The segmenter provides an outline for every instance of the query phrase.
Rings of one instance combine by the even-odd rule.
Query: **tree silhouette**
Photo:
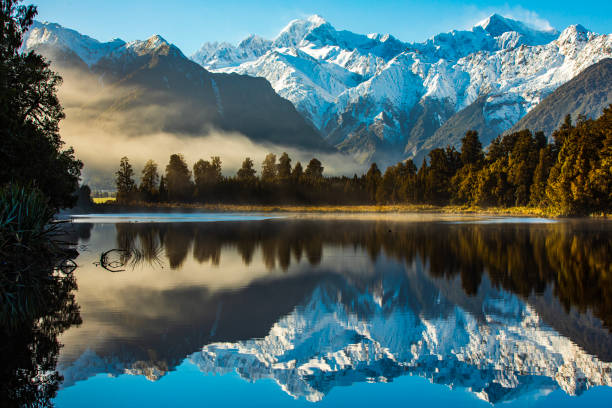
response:
[[[279,159],[279,163],[277,167],[277,172],[279,181],[283,182],[287,182],[291,175],[291,160],[288,154],[284,152]]]
[[[308,164],[304,173],[305,177],[312,182],[320,180],[323,176],[324,167],[323,167],[321,162],[317,159],[313,157]]]
[[[128,158],[124,156],[120,161],[119,169],[116,173],[117,202],[128,202],[134,199],[134,194],[136,191],[136,184],[133,178],[134,172]]]
[[[142,171],[142,175],[140,184],[139,189],[144,198],[150,200],[157,196],[159,187],[159,177],[157,164],[152,160],[148,160],[145,165]]]
[[[169,164],[166,167],[166,171],[165,180],[167,185],[168,199],[172,201],[184,201],[192,199],[193,185],[191,181],[191,173],[182,155],[180,154],[174,154],[170,156]]]
[[[277,176],[276,154],[269,153],[265,158],[262,164],[262,169],[261,178],[262,182],[271,183],[275,181]]]
[[[376,163],[372,163],[365,177],[366,189],[369,199],[372,203],[376,201],[376,195],[378,187],[382,180],[382,176],[380,171]]]
[[[254,169],[254,165],[253,160],[247,157],[243,162],[241,168],[238,170],[237,175],[238,180],[245,182],[250,182],[254,181],[256,177],[255,178],[256,170]]]
[[[82,163],[74,157],[73,148],[64,149],[64,143],[59,136],[59,121],[65,117],[57,96],[57,88],[61,83],[61,78],[49,68],[49,63],[41,56],[33,52],[22,54],[19,50],[25,33],[31,25],[37,12],[34,6],[22,6],[18,0],[2,0],[0,10],[0,124],[0,164],[0,185],[13,182],[33,185],[43,192],[49,199],[49,204],[55,208],[71,207],[78,197],[73,193],[77,191]]]

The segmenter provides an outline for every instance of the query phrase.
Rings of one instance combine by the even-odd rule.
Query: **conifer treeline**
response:
[[[498,137],[485,152],[475,131],[468,131],[462,140],[461,150],[452,147],[438,148],[431,151],[418,169],[411,159],[387,168],[383,175],[374,162],[365,174],[351,177],[327,177],[323,175],[324,168],[319,160],[313,157],[304,170],[299,162],[292,167],[289,155],[285,152],[278,158],[270,152],[264,159],[259,177],[252,159],[246,158],[235,176],[227,177],[222,175],[222,160],[214,155],[210,161],[200,160],[190,169],[181,154],[173,154],[161,178],[156,164],[150,160],[145,164],[139,187],[134,181],[134,172],[126,157],[122,158],[117,177],[118,201],[233,203],[276,204],[412,204],[498,206],[502,207],[523,206],[547,208],[558,214],[584,214],[598,212],[610,212],[612,204],[612,104],[598,120],[579,117],[575,125],[567,116],[564,124],[552,136],[553,142],[548,144],[544,133],[526,130]]]

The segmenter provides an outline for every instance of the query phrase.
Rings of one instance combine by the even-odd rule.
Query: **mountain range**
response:
[[[364,161],[389,159],[389,152],[397,152],[394,158],[419,158],[432,148],[459,143],[459,138],[450,138],[447,129],[441,129],[445,123],[464,124],[456,118],[471,112],[473,122],[468,125],[481,130],[480,137],[485,146],[497,135],[509,129],[558,87],[601,59],[612,56],[612,35],[596,35],[580,25],[573,25],[560,32],[553,30],[537,30],[521,22],[495,14],[469,29],[440,34],[421,43],[405,43],[389,35],[371,34],[366,36],[338,30],[319,16],[293,21],[272,41],[251,36],[235,47],[225,43],[208,43],[192,56],[193,60],[214,71],[238,72],[267,78],[278,93],[293,102],[299,111],[315,125],[330,143]],[[470,128],[456,129],[462,135]]]
[[[277,94],[266,79],[232,73],[212,73],[190,60],[175,46],[156,34],[145,41],[124,42],[118,39],[103,43],[56,24],[35,22],[27,34],[22,47],[24,51],[35,50],[48,58],[63,77],[65,86],[70,89],[64,105],[69,107],[78,106],[69,119],[79,118],[102,127],[109,127],[128,136],[135,136],[157,132],[167,132],[201,137],[212,130],[237,131],[258,143],[295,146],[309,150],[334,152],[336,150],[321,138],[318,131],[299,114],[291,103]]]
[[[605,283],[590,285],[600,290],[568,289],[568,281],[548,281],[547,276],[568,276],[571,282],[585,280],[583,249],[604,255],[610,234],[594,221],[577,230],[564,223],[521,225],[506,225],[477,221],[423,222],[412,222],[332,218],[324,220],[305,219],[162,224],[130,223],[110,225],[80,224],[81,243],[97,249],[81,253],[78,260],[85,270],[80,274],[78,299],[84,324],[65,333],[59,366],[66,388],[101,373],[141,375],[155,381],[180,368],[186,360],[205,373],[224,374],[234,372],[247,381],[272,378],[289,395],[317,402],[336,387],[363,382],[389,382],[400,376],[415,375],[446,386],[463,388],[494,404],[518,399],[528,394],[543,395],[557,389],[576,396],[595,386],[612,386],[612,342],[609,307],[585,307],[586,298],[608,299],[609,289]],[[140,249],[161,255],[109,279],[94,263],[102,250],[115,247]],[[591,264],[605,265],[605,255],[588,259]]]
[[[431,279],[418,263],[406,271],[404,265],[384,261],[385,273],[372,276],[355,273],[306,273],[302,276],[256,282],[238,292],[210,293],[199,288],[169,293],[156,293],[148,301],[179,302],[181,307],[171,312],[189,310],[178,325],[163,320],[129,321],[147,334],[146,338],[115,339],[85,350],[72,361],[64,360],[59,364],[66,388],[102,372],[116,377],[124,374],[146,376],[151,382],[161,379],[186,359],[204,373],[223,374],[235,372],[244,380],[253,382],[263,379],[272,379],[289,395],[315,402],[324,398],[333,388],[363,382],[391,382],[395,378],[407,375],[423,377],[437,384],[465,388],[479,398],[494,404],[512,401],[534,391],[544,394],[559,389],[570,395],[579,395],[592,387],[612,385],[611,364],[589,354],[571,340],[546,324],[534,306],[515,295],[499,289],[485,278],[477,295],[469,296],[461,289],[458,280]],[[563,314],[561,304],[553,300],[552,305],[558,316]],[[160,324],[145,328],[155,322]]]
[[[206,43],[188,59],[174,46],[155,36],[146,41],[125,42],[118,40],[102,43],[52,23],[37,23],[27,34],[23,49],[53,49],[52,61],[58,62],[57,50],[68,51],[103,82],[113,77],[115,83],[145,83],[157,93],[173,94],[172,99],[189,113],[172,119],[173,126],[190,128],[189,118],[197,117],[196,127],[212,125],[241,132],[255,140],[269,139],[273,142],[325,149],[331,146],[354,157],[360,164],[375,160],[384,166],[408,157],[419,161],[433,148],[458,144],[465,131],[476,128],[485,147],[496,136],[510,129],[558,88],[601,60],[612,56],[612,34],[595,34],[581,25],[572,25],[560,32],[554,29],[537,29],[515,20],[494,14],[469,29],[439,34],[423,42],[406,43],[388,34],[359,34],[335,28],[320,16],[291,21],[272,41],[252,34],[235,46],[225,42]],[[150,61],[157,61],[150,51],[161,46],[167,51],[166,60],[173,62],[151,69]],[[592,114],[603,108],[583,103],[570,113]],[[231,105],[239,94],[242,99],[235,110],[220,110],[218,102]],[[557,123],[521,122],[538,126],[549,132]],[[148,56],[140,65],[129,65],[135,56]],[[300,118],[273,91],[293,104]],[[137,95],[131,99],[139,104],[151,102]],[[603,84],[589,81],[589,92]],[[226,90],[233,87],[240,92],[226,97]],[[248,77],[264,78],[270,83],[251,81]],[[607,98],[596,98],[598,104],[606,104]],[[133,77],[147,77],[143,82]],[[197,88],[201,94],[192,96]],[[275,103],[260,103],[274,99]]]

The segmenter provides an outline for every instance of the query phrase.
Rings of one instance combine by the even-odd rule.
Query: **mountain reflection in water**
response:
[[[238,373],[244,380],[274,379],[288,395],[320,402],[334,387],[366,382],[387,382],[404,375],[424,377],[435,383],[465,388],[481,399],[494,403],[518,399],[522,394],[536,390],[543,394],[558,389],[575,396],[594,386],[612,386],[612,238],[610,223],[598,221],[565,221],[549,224],[410,222],[385,220],[315,219],[280,219],[261,221],[237,222],[80,225],[81,243],[88,247],[79,258],[77,299],[84,324],[63,334],[59,368],[64,378],[64,391],[97,374],[139,374],[156,381],[187,361],[206,373]],[[112,250],[119,272],[114,274],[98,265],[102,253]]]

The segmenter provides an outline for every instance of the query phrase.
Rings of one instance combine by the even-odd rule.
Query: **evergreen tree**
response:
[[[298,184],[301,180],[303,176],[303,171],[301,163],[298,161],[294,167],[294,168],[291,174],[292,181],[294,184]]]
[[[275,181],[277,177],[277,173],[276,156],[275,154],[269,153],[265,158],[262,164],[262,171],[261,178],[262,182],[271,183]]]
[[[165,180],[167,185],[168,199],[172,201],[184,201],[188,200],[192,197],[193,189],[193,185],[191,179],[191,173],[182,155],[180,154],[172,154],[170,157],[169,163],[166,167],[166,171]]]
[[[379,185],[381,184],[382,178],[381,172],[378,167],[376,163],[372,163],[365,177],[365,186],[368,197],[371,202],[376,202],[376,195]]]
[[[115,173],[116,175],[117,202],[128,202],[134,199],[134,194],[136,191],[136,184],[133,178],[134,176],[134,172],[132,167],[127,157],[122,157],[120,161],[119,170]]]
[[[0,4],[0,124],[0,182],[0,186],[6,183],[17,182],[23,184],[30,184],[42,191],[49,199],[49,204],[55,208],[69,207],[75,203],[82,163],[75,158],[73,148],[65,149],[59,134],[59,121],[65,117],[57,96],[57,88],[61,83],[61,78],[49,68],[49,63],[41,56],[33,52],[23,54],[19,52],[25,33],[31,25],[36,14],[36,7],[19,5],[20,0],[2,0]]]
[[[514,195],[514,201],[510,205],[524,206],[528,204],[530,199],[530,189],[533,182],[533,175],[539,159],[539,153],[537,141],[532,136],[530,130],[523,130],[513,135],[513,143],[508,160],[508,181],[513,185]]]
[[[315,158],[310,160],[304,173],[305,177],[311,181],[318,181],[323,178],[323,174],[324,168],[319,160]]]
[[[547,198],[553,209],[560,214],[572,215],[577,214],[587,214],[594,211],[608,210],[609,190],[600,190],[598,186],[606,186],[606,170],[600,173],[602,154],[605,150],[606,133],[609,133],[609,110],[597,121],[587,120],[579,118],[577,125],[570,129],[562,127],[562,132],[555,132],[555,142],[559,149],[556,164],[552,167],[546,192]],[[594,175],[599,173],[605,175],[598,183],[594,183]],[[558,139],[562,145],[557,144]]]
[[[279,163],[277,169],[278,179],[283,182],[287,182],[290,178],[291,174],[291,160],[288,154],[284,152],[279,159]]]
[[[256,170],[253,168],[254,164],[251,159],[247,157],[243,162],[241,168],[238,170],[237,175],[238,180],[245,182],[253,182],[255,179]]]
[[[403,172],[403,176],[401,181],[400,192],[400,197],[401,199],[410,203],[417,203],[419,199],[417,177],[417,168],[412,159],[410,159],[405,162]]]
[[[461,154],[461,161],[464,166],[472,165],[479,168],[481,164],[484,159],[484,154],[482,150],[482,145],[478,137],[478,133],[475,131],[468,131],[462,139]]]
[[[152,200],[158,193],[159,180],[158,167],[156,163],[152,160],[148,160],[143,168],[142,173],[139,189],[144,198],[148,200]]]
[[[166,180],[164,175],[163,174],[160,178],[159,189],[159,201],[164,202],[168,201],[168,192]]]
[[[221,159],[217,156],[212,156],[210,162],[201,159],[194,164],[193,173],[196,186],[200,187],[209,186],[220,183],[222,180]]]
[[[546,188],[548,181],[550,170],[554,162],[553,159],[553,152],[551,146],[540,148],[538,163],[534,170],[533,181],[530,190],[530,205],[535,207],[547,205],[546,198]]]
[[[504,157],[504,152],[502,146],[501,140],[501,136],[499,136],[492,141],[488,148],[486,156],[486,163],[490,164]]]
[[[425,202],[432,204],[443,205],[449,202],[451,194],[450,181],[460,165],[461,161],[459,153],[453,148],[448,147],[447,149],[434,149],[428,154],[430,161],[425,178],[424,195]]]
[[[610,212],[612,208],[612,105],[604,109],[603,114],[594,124],[601,133],[602,145],[597,159],[589,175],[588,179],[594,189],[599,192],[600,202],[597,204],[598,210]]]
[[[196,195],[202,200],[206,195],[210,195],[216,187],[220,184],[223,179],[221,165],[221,159],[217,156],[212,156],[210,162],[201,159],[193,165],[193,173],[196,190]]]

